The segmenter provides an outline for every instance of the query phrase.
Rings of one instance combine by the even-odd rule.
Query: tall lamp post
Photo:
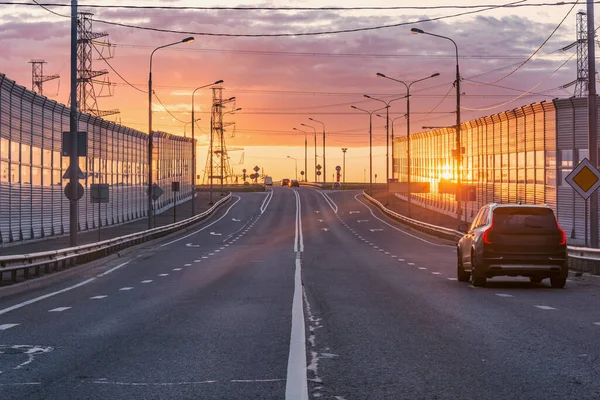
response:
[[[411,32],[415,34],[423,34],[448,40],[452,42],[455,48],[456,62],[456,76],[455,80],[456,94],[456,151],[455,158],[456,156],[457,183],[456,195],[457,209],[457,219],[460,223],[462,220],[462,206],[461,202],[462,192],[462,173],[461,168],[462,164],[461,128],[460,109],[460,83],[459,60],[458,46],[454,40],[448,37],[427,32],[417,28],[412,28]]]
[[[191,124],[192,122],[192,121],[187,121],[189,122],[184,123],[184,138],[187,138],[187,126]],[[202,120],[200,119],[202,118],[198,118],[193,121],[193,122],[195,122]]]
[[[346,150],[347,152],[348,148],[342,148],[343,156],[343,183],[345,183],[346,169],[345,158],[346,160]]]
[[[152,62],[154,53],[158,50],[167,47],[176,45],[182,43],[190,43],[194,41],[194,37],[188,37],[183,40],[158,47],[153,50],[150,57],[149,69],[148,92],[149,114],[148,119],[149,123],[148,136],[149,134],[147,151],[148,163],[148,229],[151,229],[153,225],[153,216],[154,212],[153,208],[152,191],[152,171],[153,173],[152,164],[153,151],[152,118],[152,97],[153,93],[152,88]]]
[[[439,73],[435,73],[427,77],[410,82],[408,84],[403,81],[393,78],[387,76],[381,73],[377,73],[377,76],[384,78],[403,84],[405,87],[407,92],[406,96],[407,102],[407,131],[406,135],[407,139],[407,180],[408,184],[407,193],[407,212],[409,219],[411,216],[411,169],[410,146],[410,89],[413,84],[419,82],[432,78],[436,77],[440,75]]]
[[[306,124],[302,123],[301,124],[302,126],[312,128],[314,132],[314,145],[315,153],[314,162],[315,160],[314,171],[315,183],[319,182],[318,181],[317,172],[317,144],[316,133],[316,129],[314,126],[310,126]]]
[[[326,143],[325,124],[322,122],[309,117],[309,120],[316,122],[321,124],[323,128],[322,133],[322,137],[323,157],[322,155],[323,161],[323,183],[327,182],[326,181]]]
[[[370,177],[369,181],[370,189],[370,194],[372,197],[373,193],[372,180],[373,176],[372,169],[372,114],[384,109],[388,106],[371,111],[365,110],[352,105],[351,108],[367,113],[369,116],[369,161],[370,167],[369,165]]]
[[[307,132],[303,130],[298,129],[294,127],[293,129],[297,131],[302,132],[305,134],[305,142],[304,140],[305,148],[305,160],[304,177],[304,181],[307,182],[308,173],[307,168]]]
[[[192,204],[191,211],[193,217],[195,214],[195,199],[196,191],[195,193],[196,171],[196,153],[195,130],[195,113],[195,109],[194,102],[196,91],[211,86],[223,83],[223,80],[218,80],[213,83],[201,86],[195,89],[192,94],[192,122],[192,140],[193,144],[192,155],[192,166],[191,170],[192,176]],[[184,128],[184,135],[185,133],[185,126]]]
[[[295,171],[296,181],[298,178],[297,161],[297,160],[298,159],[290,156],[288,156],[286,157],[295,161]]]

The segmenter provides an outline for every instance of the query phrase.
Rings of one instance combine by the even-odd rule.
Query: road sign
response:
[[[600,186],[600,171],[585,157],[564,180],[583,198],[588,199]]]
[[[336,189],[340,187],[340,184],[337,180],[335,183],[334,181],[333,188],[334,188]]]
[[[256,172],[257,172],[261,169],[257,166],[256,166],[252,169]]]
[[[316,167],[317,171],[319,171],[323,168],[322,167],[319,163]]]
[[[69,166],[63,175],[63,179],[67,180],[71,179],[71,166]],[[84,173],[81,170],[79,166],[77,166],[77,179],[84,179],[85,177]]]
[[[242,172],[245,173],[248,171],[245,169],[243,169]]]
[[[78,157],[87,157],[87,132],[78,132],[78,145],[77,143],[78,151]],[[67,157],[71,155],[71,135],[70,131],[66,131],[62,133],[62,155]]]
[[[73,200],[78,200],[82,198],[84,194],[84,189],[82,185],[78,182],[77,183],[77,189],[76,198],[74,199],[72,197],[72,189],[71,182],[70,182],[65,186],[64,191],[65,195],[68,199]]]
[[[91,203],[109,203],[109,184],[90,184],[90,193]]]
[[[179,192],[180,190],[180,182],[176,181],[172,182],[172,191],[175,192]]]
[[[302,171],[299,173],[303,176],[305,173],[306,172]]]
[[[336,171],[339,171],[337,172],[341,171],[341,167],[340,166],[337,166],[335,167]]]
[[[321,171],[317,171],[316,173],[318,177],[319,176],[322,174]]]
[[[152,193],[151,197],[153,201],[155,201],[159,198],[161,197],[164,192],[155,182],[152,186]],[[148,192],[146,189],[146,193]]]

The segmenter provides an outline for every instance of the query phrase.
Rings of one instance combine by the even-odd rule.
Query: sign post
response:
[[[101,241],[101,223],[102,225],[101,216],[101,203],[109,203],[109,184],[90,184],[90,199],[92,204],[98,204],[98,241]]]

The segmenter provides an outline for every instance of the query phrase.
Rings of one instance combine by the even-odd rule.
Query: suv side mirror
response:
[[[469,224],[465,223],[462,223],[458,225],[458,229],[460,232],[467,233],[469,229]]]

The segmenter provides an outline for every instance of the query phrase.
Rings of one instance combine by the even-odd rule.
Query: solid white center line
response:
[[[134,288],[132,287],[125,287],[118,289],[121,291],[126,291],[131,290]]]
[[[160,274],[157,276],[164,277],[170,275],[167,273],[162,273],[164,274]]]
[[[151,283],[153,281],[151,280],[144,280],[140,282],[143,284]]]
[[[514,297],[513,295],[502,293],[497,293],[494,295],[501,297],[505,297],[507,298]]]
[[[72,307],[59,307],[57,308],[55,308],[48,311],[50,312],[61,312],[69,309]]]
[[[4,324],[0,325],[0,331],[6,330],[13,327],[20,325],[18,324],[13,324],[7,323],[9,324]]]
[[[292,321],[289,353],[288,360],[285,400],[308,400],[307,375],[306,346],[305,333],[305,326],[303,304],[303,295],[300,253],[297,253],[294,284],[294,291],[292,309]]]
[[[439,272],[432,272],[433,275],[441,275],[441,273]]]
[[[534,306],[534,307],[544,310],[556,310],[556,308],[548,306],[542,305],[538,305]]]
[[[103,299],[107,297],[107,295],[97,295],[99,296],[94,296],[89,299],[93,300],[96,300]]]
[[[174,268],[173,271],[179,271],[183,268]]]

